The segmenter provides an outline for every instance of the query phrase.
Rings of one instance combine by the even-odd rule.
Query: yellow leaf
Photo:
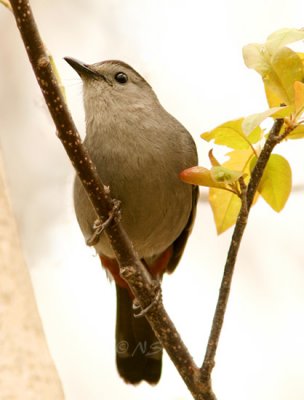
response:
[[[294,81],[302,81],[304,78],[304,74],[303,63],[297,54],[289,48],[283,47],[274,54],[271,59],[271,64],[268,73],[263,76],[264,84],[279,98],[281,103],[288,105],[292,105],[294,102]]]
[[[251,132],[262,123],[265,119],[269,117],[282,118],[287,116],[291,114],[292,110],[293,109],[289,106],[290,107],[274,107],[267,110],[261,113],[253,114],[245,118],[243,121],[242,127],[245,134],[249,134]]]
[[[235,170],[242,171],[245,183],[248,184],[251,174],[251,165],[252,159],[256,158],[254,153],[253,153],[252,149],[248,149],[246,150],[235,150],[228,153],[227,156],[229,156],[229,160],[224,163],[223,166]],[[253,202],[253,204],[255,204],[259,196],[258,192],[256,192]]]
[[[301,60],[303,65],[304,65],[304,53],[298,52],[297,53],[297,54]]]
[[[280,155],[276,154],[272,154],[267,164],[265,169],[260,183],[258,189],[259,192],[266,202],[277,212],[281,211],[284,207],[287,201],[291,191],[292,177],[291,169],[288,162],[285,158]]]
[[[214,187],[224,189],[228,188],[227,187],[224,182],[216,182],[213,178],[210,170],[207,169],[203,167],[197,166],[183,170],[179,175],[181,180],[186,183],[197,185],[209,187]]]
[[[303,63],[304,61],[304,53],[300,52],[297,52],[297,54],[302,61]]]
[[[280,48],[287,45],[304,39],[304,29],[284,28],[274,32],[274,33],[268,36],[265,46],[270,53],[274,53],[276,51]]]
[[[57,79],[58,83],[65,101],[67,101],[66,92],[65,88],[62,82],[61,76],[60,75],[53,57],[51,54],[48,54],[50,61],[51,65],[53,69],[54,74]]]
[[[278,106],[283,103],[282,102],[281,98],[278,96],[276,94],[273,90],[271,90],[269,86],[264,82],[264,88],[268,104],[270,107],[274,107]]]
[[[268,72],[270,68],[269,61],[269,54],[265,51],[265,47],[261,44],[257,43],[253,43],[247,45],[243,47],[242,51],[245,64],[248,68],[253,69],[258,72],[262,76]]]
[[[299,125],[294,129],[293,129],[289,135],[286,137],[289,139],[299,139],[304,138],[304,127],[303,125]]]
[[[241,206],[241,202],[237,195],[230,192],[211,188],[209,192],[209,201],[212,209],[218,235],[222,233],[235,224]],[[248,173],[248,177],[245,177],[245,181],[249,181],[249,170],[250,162],[254,156],[254,154],[251,148],[244,150],[235,150],[228,153],[229,160],[224,163],[223,166],[232,170],[241,171],[243,175]]]
[[[238,196],[230,192],[225,191],[211,188],[209,192],[209,201],[212,208],[214,220],[216,225],[217,233],[220,234],[224,232],[228,229],[235,224],[238,215],[240,210],[241,205],[241,201]]]
[[[304,109],[304,85],[302,82],[296,81],[295,83],[294,81],[295,100],[295,111],[297,116],[301,115]]]
[[[258,127],[256,128],[248,135],[245,134],[242,128],[243,118],[239,119],[230,121],[220,125],[214,129],[208,132],[202,133],[201,137],[207,141],[214,140],[215,144],[224,145],[234,149],[247,149],[253,144],[260,140],[262,133],[261,129]]]
[[[234,150],[226,154],[230,158],[224,164],[223,162],[223,166],[230,169],[238,171],[242,171],[243,174],[249,172],[249,165],[251,160],[254,156],[254,154],[251,148],[244,150]]]
[[[265,87],[267,99],[270,107],[279,106],[283,103],[287,105],[293,105],[294,101],[294,89],[293,85],[295,81],[304,81],[304,73],[303,62],[297,53],[286,47],[280,47],[274,52],[274,47],[270,46],[271,52],[268,47],[260,44],[249,44],[243,48],[243,55],[245,63],[248,67],[256,70],[262,77]]]
[[[0,4],[2,4],[11,11],[12,11],[12,8],[9,1],[7,0],[0,0]]]

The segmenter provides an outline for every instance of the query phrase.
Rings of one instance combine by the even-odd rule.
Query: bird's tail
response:
[[[145,317],[135,318],[132,306],[132,301],[128,289],[120,287],[116,283],[117,301],[116,340],[116,361],[118,370],[121,377],[128,383],[135,384],[143,380],[147,381],[151,384],[156,384],[160,379],[162,363],[162,347]]]

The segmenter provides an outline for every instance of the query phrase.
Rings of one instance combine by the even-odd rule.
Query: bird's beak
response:
[[[100,79],[106,82],[107,83],[111,86],[113,86],[112,82],[108,79],[102,74],[93,69],[90,65],[84,63],[74,58],[68,57],[64,57],[64,60],[68,63],[69,63],[72,68],[78,73],[81,78],[85,77],[100,80]]]
[[[86,76],[93,76],[95,77],[100,74],[98,74],[90,68],[90,66],[85,64],[82,62],[74,58],[68,57],[64,57],[64,60],[81,76],[79,77]]]

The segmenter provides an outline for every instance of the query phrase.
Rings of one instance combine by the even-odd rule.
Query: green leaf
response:
[[[290,166],[287,160],[283,156],[276,154],[272,154],[267,164],[258,188],[258,191],[264,199],[270,206],[274,210],[278,212],[283,209],[287,201],[291,191],[292,179],[292,174]]]
[[[240,119],[229,121],[223,124],[208,132],[202,134],[201,137],[207,141],[214,140],[215,144],[224,145],[234,149],[247,149],[253,144],[257,142],[261,139],[262,134],[262,130],[258,127],[256,128],[248,135],[245,134],[242,127],[243,122],[243,118]]]
[[[228,168],[221,166],[213,166],[210,171],[212,179],[216,182],[219,183],[231,184],[236,182],[243,174],[243,172],[232,170]]]

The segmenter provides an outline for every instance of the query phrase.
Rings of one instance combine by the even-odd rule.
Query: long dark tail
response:
[[[121,287],[116,284],[117,300],[116,340],[116,358],[117,366],[120,376],[128,383],[135,384],[140,382],[141,380],[145,380],[151,384],[156,384],[160,379],[162,363],[162,348],[153,331],[145,317],[134,318],[134,312],[132,309],[132,300],[127,289]]]

